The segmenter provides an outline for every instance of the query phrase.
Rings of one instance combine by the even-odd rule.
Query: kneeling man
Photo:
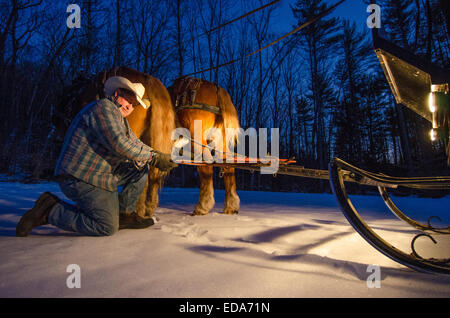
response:
[[[129,127],[126,117],[139,105],[148,108],[142,100],[146,88],[140,83],[133,83],[123,77],[116,76],[108,79],[105,84],[106,98],[90,103],[79,112],[72,122],[66,134],[63,146],[55,170],[60,189],[75,205],[63,201],[49,192],[43,193],[36,201],[34,207],[23,215],[16,228],[16,236],[27,236],[34,227],[50,223],[62,229],[95,236],[109,236],[123,228],[145,228],[154,224],[153,218],[140,218],[135,211],[137,201],[143,190],[147,180],[148,164],[156,167],[162,171],[168,171],[178,165],[170,160],[170,155],[159,152],[141,142]],[[118,187],[123,188],[119,194]]]

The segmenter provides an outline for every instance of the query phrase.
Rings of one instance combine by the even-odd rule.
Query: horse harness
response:
[[[219,99],[217,99],[217,105],[212,105],[195,101],[197,92],[201,85],[202,81],[203,80],[195,78],[189,77],[184,77],[180,79],[181,83],[178,87],[178,89],[173,88],[174,102],[176,112],[186,109],[195,109],[207,111],[213,113],[217,115],[222,115],[221,109],[219,105]],[[217,96],[219,88],[216,84],[217,90]]]

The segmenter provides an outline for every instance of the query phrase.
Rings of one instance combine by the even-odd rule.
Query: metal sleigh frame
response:
[[[432,189],[446,189],[450,188],[450,177],[410,178],[398,178],[369,173],[361,169],[355,167],[335,157],[329,166],[331,187],[344,215],[355,230],[369,243],[380,252],[395,261],[406,266],[421,272],[445,274],[450,275],[450,259],[425,259],[418,255],[414,248],[414,244],[417,239],[422,236],[428,236],[435,244],[436,242],[433,237],[425,232],[432,232],[442,234],[450,234],[450,227],[444,228],[434,228],[430,223],[432,217],[430,217],[427,224],[420,223],[410,218],[397,208],[389,196],[385,188],[390,185],[394,187],[399,185],[413,188]],[[400,219],[404,221],[413,227],[423,232],[415,236],[411,243],[412,254],[407,254],[393,246],[378,235],[374,231],[368,224],[364,222],[349,198],[345,187],[343,174],[348,172],[352,173],[355,179],[364,178],[368,181],[373,182],[373,185],[378,187],[380,194],[388,208]]]
[[[419,237],[425,236],[437,243],[430,233],[444,235],[450,234],[450,226],[445,228],[436,228],[431,225],[432,218],[441,219],[435,216],[430,216],[426,225],[410,218],[397,207],[390,197],[386,189],[400,186],[419,189],[450,189],[450,177],[446,176],[437,177],[401,178],[371,173],[353,166],[335,157],[329,165],[330,184],[334,194],[346,218],[356,231],[369,243],[380,252],[397,262],[416,270],[427,273],[450,274],[450,259],[423,258],[415,251],[414,244]],[[421,59],[379,36],[378,31],[373,29],[373,45],[381,66],[397,103],[402,104],[426,119],[432,124],[430,135],[433,141],[439,137],[445,140],[448,159],[450,164],[449,121],[450,117],[449,104],[449,72]],[[350,173],[354,181],[379,187],[379,192],[389,210],[400,219],[421,232],[415,236],[411,242],[411,253],[407,254],[393,246],[378,235],[363,220],[349,199],[344,182],[344,175]]]
[[[436,244],[437,242],[430,234],[446,235],[450,234],[450,226],[443,228],[436,228],[431,225],[431,220],[435,218],[440,221],[439,217],[431,216],[428,220],[427,224],[421,223],[409,217],[396,206],[388,194],[386,188],[404,187],[418,189],[450,189],[450,176],[405,178],[388,176],[380,173],[372,173],[353,166],[337,157],[330,162],[328,171],[324,170],[307,169],[301,166],[291,165],[289,160],[280,160],[277,174],[329,180],[334,195],[343,213],[353,228],[370,244],[381,253],[397,262],[420,272],[450,275],[450,259],[423,258],[415,251],[414,244],[419,237],[426,236]],[[382,38],[374,30],[373,41],[375,51],[397,102],[411,109],[432,123],[431,135],[437,135],[445,140],[447,147],[447,153],[450,161],[450,148],[448,128],[450,116],[449,103],[448,77],[450,72],[442,70],[431,64],[421,60],[410,53]],[[377,187],[380,194],[389,210],[401,220],[420,231],[411,241],[411,253],[405,253],[389,243],[377,234],[362,218],[353,205],[347,193],[345,182],[350,182]],[[210,165],[222,168],[229,167],[252,171],[260,171],[264,164],[247,162],[241,163],[210,163]],[[430,105],[431,110],[426,106],[429,100],[445,102],[440,105]]]
[[[450,226],[445,228],[437,228],[431,225],[431,220],[435,218],[441,220],[436,216],[431,216],[426,224],[421,223],[409,217],[396,206],[385,188],[407,187],[417,189],[450,189],[450,176],[436,177],[402,178],[389,176],[382,174],[372,173],[353,166],[338,158],[334,158],[329,165],[329,170],[308,169],[301,166],[293,165],[287,160],[280,160],[276,175],[287,175],[317,179],[329,180],[334,195],[343,213],[350,224],[366,241],[384,255],[401,264],[421,272],[450,275],[450,259],[425,259],[416,252],[414,245],[417,239],[422,236],[426,236],[436,243],[435,239],[429,234],[433,233],[442,235],[450,234]],[[411,243],[411,253],[407,254],[393,246],[378,235],[362,218],[352,203],[346,191],[345,182],[350,182],[377,187],[380,194],[389,210],[400,219],[421,232],[414,237]],[[258,163],[210,163],[209,165],[221,168],[232,168],[254,172],[262,169],[265,165]],[[204,163],[193,164],[189,165],[201,165]]]

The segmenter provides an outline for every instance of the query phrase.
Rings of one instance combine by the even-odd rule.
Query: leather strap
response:
[[[221,115],[221,109],[217,106],[201,103],[191,103],[193,104],[188,104],[180,106],[179,105],[176,109],[177,112],[183,109],[195,109],[207,111],[213,113],[217,115]]]

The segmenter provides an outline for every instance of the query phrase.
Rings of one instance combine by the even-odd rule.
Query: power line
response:
[[[326,10],[317,16],[279,38],[263,47],[251,53],[244,56],[227,62],[214,67],[213,67],[196,72],[185,75],[183,76],[190,76],[201,73],[206,72],[220,68],[234,63],[249,57],[260,52],[269,47],[279,42],[289,36],[297,32],[314,23],[330,13],[337,7],[347,0],[342,0],[337,3]]]

